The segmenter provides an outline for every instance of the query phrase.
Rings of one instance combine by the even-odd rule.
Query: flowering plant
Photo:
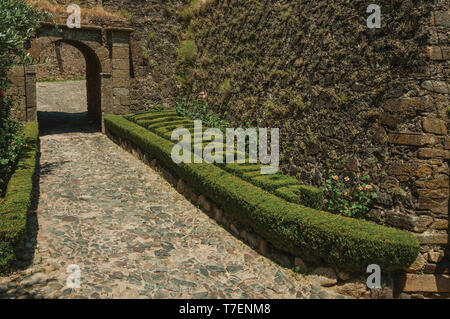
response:
[[[357,179],[352,180],[348,175],[342,178],[335,174],[331,174],[330,178],[326,179],[325,188],[325,193],[326,197],[325,206],[328,211],[350,217],[364,218],[371,208],[372,202],[377,196],[376,192],[374,190],[372,185],[368,183],[370,178],[368,175],[364,175]]]

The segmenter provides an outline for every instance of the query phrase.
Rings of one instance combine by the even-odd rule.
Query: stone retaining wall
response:
[[[431,12],[428,31],[430,35],[423,57],[427,61],[425,70],[420,79],[420,85],[413,95],[405,95],[387,100],[383,104],[384,111],[380,127],[393,153],[387,168],[389,174],[397,186],[411,190],[411,209],[385,215],[391,224],[406,228],[415,233],[421,244],[421,253],[416,261],[408,270],[409,274],[403,275],[404,291],[433,293],[437,292],[450,293],[450,273],[449,218],[449,177],[450,139],[448,134],[450,110],[450,84],[449,80],[450,68],[450,12],[441,10]],[[408,127],[406,129],[393,129],[392,124]]]
[[[233,126],[280,127],[280,166],[284,172],[297,177],[301,183],[322,186],[327,178],[334,173],[354,179],[363,174],[369,174],[378,196],[368,219],[415,233],[421,244],[421,253],[416,262],[399,279],[410,293],[420,292],[422,283],[426,280],[425,291],[450,293],[449,269],[450,257],[448,221],[450,139],[448,134],[450,110],[450,48],[450,14],[446,0],[422,1],[400,1],[380,0],[382,24],[380,29],[368,29],[365,22],[368,2],[359,0],[346,4],[336,0],[310,2],[278,0],[261,3],[230,0],[218,0],[208,3],[190,20],[187,33],[196,46],[195,62],[180,68],[183,88],[190,100],[197,99],[201,90],[208,93],[208,108],[224,116]]]

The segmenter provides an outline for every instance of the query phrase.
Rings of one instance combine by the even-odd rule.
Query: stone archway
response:
[[[98,26],[83,26],[77,29],[71,29],[64,25],[58,25],[57,29],[53,24],[42,23],[41,27],[30,41],[29,46],[29,52],[32,57],[38,59],[43,49],[56,42],[64,42],[77,48],[84,56],[86,63],[86,70],[87,92],[88,112],[101,121],[104,114],[124,114],[129,111],[130,103],[130,58],[130,33],[134,30],[127,28],[105,28]],[[16,96],[19,107],[17,114],[18,119],[24,121],[37,121],[36,84],[36,71],[34,66],[21,66],[14,68],[11,72],[11,93]]]
[[[44,44],[37,44],[42,51],[48,46],[57,43],[64,43],[70,45],[80,51],[84,58],[86,69],[85,73],[86,81],[87,105],[88,111],[91,116],[97,119],[101,119],[102,111],[106,107],[102,103],[102,99],[101,95],[102,89],[102,82],[101,77],[102,71],[106,65],[102,65],[95,51],[93,51],[91,47],[80,41],[63,39],[60,39],[48,44],[46,40]],[[45,56],[40,54],[41,58]],[[108,50],[105,47],[104,50]],[[105,89],[111,89],[107,87]],[[110,73],[110,69],[109,72],[104,73]]]

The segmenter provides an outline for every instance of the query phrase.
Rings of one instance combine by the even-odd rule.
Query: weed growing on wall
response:
[[[364,175],[357,179],[353,179],[348,176],[342,178],[335,174],[333,174],[325,181],[325,195],[326,197],[325,206],[328,211],[350,217],[361,218],[365,218],[371,207],[373,198],[374,199],[378,196],[369,182],[370,177],[368,175]]]
[[[205,92],[201,92],[199,98],[192,102],[183,97],[179,97],[176,104],[175,108],[178,115],[187,117],[196,120],[201,120],[206,126],[219,129],[223,132],[225,132],[226,128],[230,126],[229,122],[220,118],[216,115],[209,112],[207,99],[207,95]]]

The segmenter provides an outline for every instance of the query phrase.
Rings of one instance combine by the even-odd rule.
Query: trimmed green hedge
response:
[[[321,209],[323,205],[322,204],[324,200],[324,194],[322,190],[311,186],[303,185],[291,185],[287,186],[281,187],[275,190],[275,194],[284,199],[290,202],[296,203],[300,203],[308,207],[319,209]]]
[[[249,182],[283,198],[288,201],[319,209],[323,207],[324,198],[322,189],[310,186],[306,186],[300,185],[297,179],[290,176],[284,175],[280,172],[274,175],[262,175],[254,169],[248,170],[248,165],[257,165],[259,171],[262,166],[259,164],[250,164],[217,164],[218,166],[231,173],[244,179]],[[151,131],[164,138],[170,140],[172,132],[175,128],[182,127],[186,128],[193,134],[194,121],[177,115],[172,111],[161,111],[157,112],[151,112],[130,114],[123,116],[127,119]],[[288,193],[283,189],[287,186],[290,186]],[[204,147],[210,142],[203,142]],[[203,127],[204,132],[208,127]]]
[[[26,145],[23,150],[18,161],[17,167],[8,184],[5,199],[0,205],[0,272],[6,272],[10,265],[15,259],[15,250],[24,238],[27,222],[27,218],[32,202],[33,181],[36,165],[36,158],[38,150],[38,137],[39,131],[37,122],[27,122],[24,127],[24,134],[26,138]]]
[[[218,165],[203,164],[174,164],[170,155],[174,144],[166,139],[127,120],[123,116],[109,115],[105,117],[105,126],[112,135],[120,137],[134,144],[150,156],[160,161],[197,190],[210,198],[224,209],[232,220],[259,234],[279,249],[303,257],[306,261],[324,262],[349,271],[365,271],[368,264],[378,264],[385,271],[393,271],[409,266],[417,257],[419,250],[419,243],[411,233],[383,226],[363,220],[353,219],[288,202],[222,169]]]

